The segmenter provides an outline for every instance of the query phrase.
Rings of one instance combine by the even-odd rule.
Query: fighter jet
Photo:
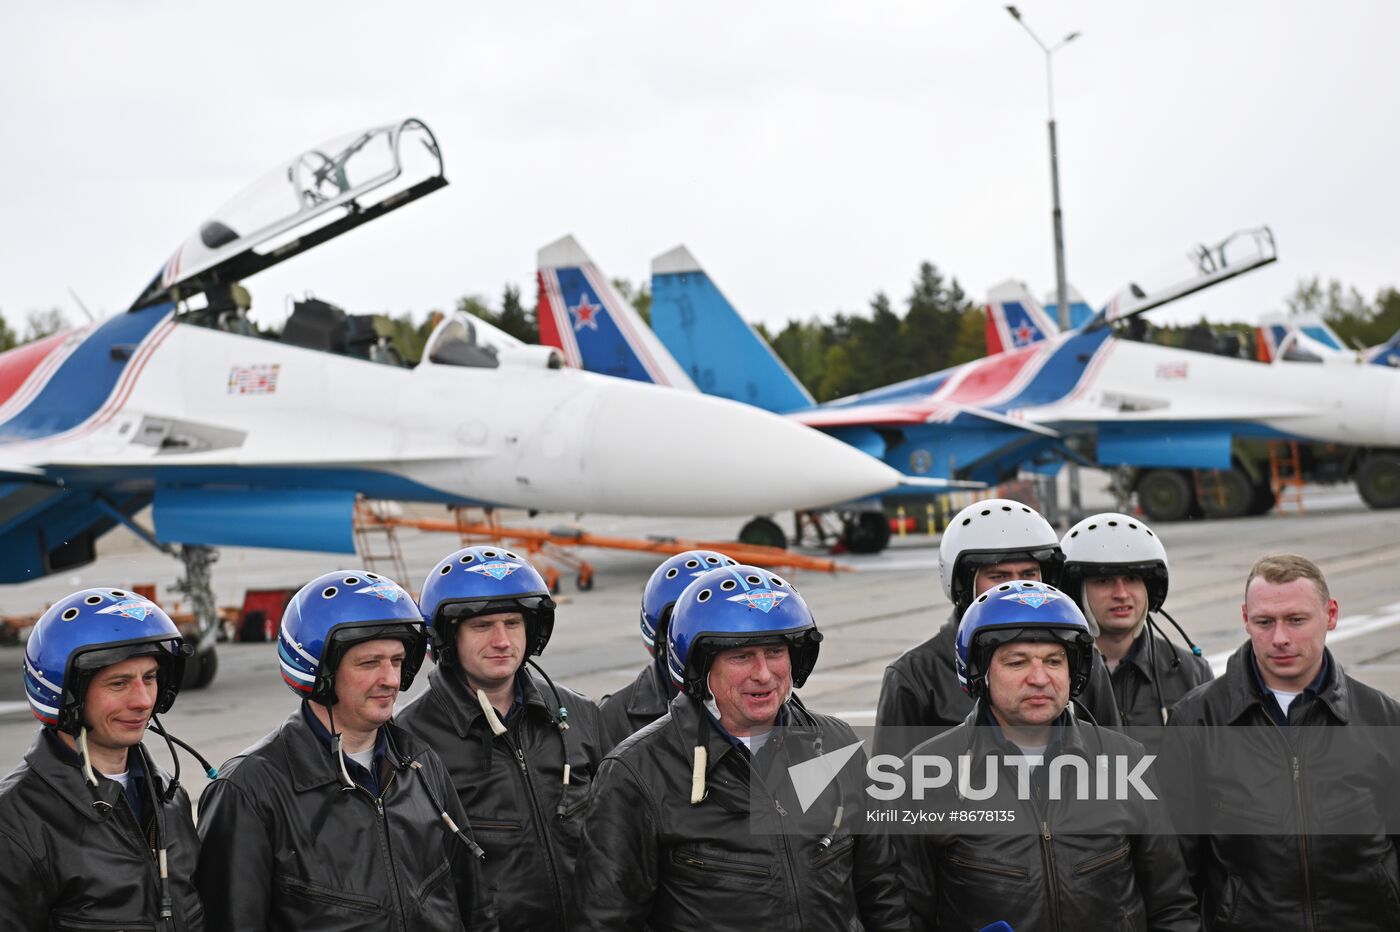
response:
[[[1192,251],[1192,274],[1147,294],[1137,287],[1123,290],[1083,328],[1060,334],[1052,325],[1036,327],[1027,345],[946,370],[815,406],[770,352],[743,345],[761,342],[687,249],[678,247],[653,260],[651,318],[657,336],[701,390],[764,405],[876,455],[908,475],[1001,481],[1025,468],[1052,470],[1071,457],[1091,465],[1131,468],[1139,502],[1155,521],[1198,515],[1229,517],[1266,510],[1273,504],[1270,463],[1284,449],[1301,477],[1321,481],[1355,480],[1364,500],[1374,507],[1400,507],[1400,381],[1383,365],[1325,365],[1283,360],[1273,365],[1121,338],[1143,313],[1276,260],[1272,233],[1262,227]],[[994,300],[1039,309],[1025,286],[1004,286]]]
[[[681,394],[700,391],[774,413],[812,407],[815,401],[771,349],[736,315],[712,315],[704,326],[688,332],[703,335],[703,346],[691,347],[687,360],[703,356],[713,365],[683,367],[664,344],[675,334],[668,332],[660,340],[619,293],[571,234],[545,246],[538,253],[539,317],[542,342],[558,347],[571,367],[679,389]],[[851,552],[877,552],[885,547],[891,536],[889,521],[876,501],[841,501],[834,511],[841,528],[834,536]],[[751,543],[786,547],[788,536],[760,509],[759,514],[741,529],[740,540]],[[980,482],[965,483],[937,477],[904,476],[899,488],[888,487],[884,493],[915,492],[924,496],[938,489],[983,486]],[[664,284],[654,297],[665,302]],[[688,304],[679,313],[688,315],[693,308]],[[819,531],[825,536],[825,525],[818,522]],[[715,367],[724,369],[717,377]]]
[[[93,561],[97,538],[120,523],[160,547],[185,547],[187,567],[199,563],[198,548],[231,545],[353,553],[352,516],[356,496],[551,511],[649,515],[733,516],[841,501],[897,485],[899,473],[825,435],[750,406],[569,369],[552,349],[522,344],[468,314],[451,315],[433,331],[420,364],[408,366],[368,318],[316,299],[297,301],[280,334],[258,333],[247,316],[251,297],[240,280],[445,186],[441,148],[426,124],[410,119],[335,139],[289,159],[209,218],[179,247],[125,313],[0,354],[0,582],[21,582]],[[151,528],[134,516],[150,505]]]

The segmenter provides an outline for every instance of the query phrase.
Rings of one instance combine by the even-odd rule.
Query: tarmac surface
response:
[[[1400,511],[1371,512],[1349,488],[1316,488],[1306,492],[1306,511],[1216,522],[1190,522],[1155,526],[1171,558],[1171,587],[1166,606],[1221,671],[1225,657],[1244,640],[1240,610],[1244,578],[1253,562],[1266,552],[1289,549],[1320,564],[1341,607],[1342,620],[1327,642],[1349,674],[1400,697],[1400,582],[1394,569],[1400,536]],[[840,558],[855,573],[786,572],[812,608],[825,638],[817,668],[801,694],[810,707],[870,725],[883,671],[899,653],[932,635],[949,613],[938,579],[938,538],[919,533],[898,539],[881,555]],[[597,698],[626,684],[647,661],[637,622],[641,589],[658,559],[646,553],[586,551],[597,572],[594,589],[580,593],[566,576],[554,635],[541,663],[556,680]],[[216,765],[258,740],[295,709],[296,700],[279,678],[274,644],[219,644],[219,672],[210,689],[184,692],[164,720],[172,732],[195,746]],[[178,562],[113,533],[99,545],[102,557],[78,573],[0,589],[0,612],[33,612],[60,595],[87,586],[157,583],[163,601],[180,569]],[[358,566],[356,557],[229,549],[213,567],[220,604],[239,604],[246,587],[297,586],[320,572]],[[0,669],[12,671],[0,680],[0,773],[17,764],[36,734],[36,724],[23,700],[20,648],[0,647]],[[588,531],[637,537],[668,534],[715,540],[733,537],[738,522],[653,519],[588,518]],[[401,533],[411,589],[440,557],[459,546],[451,534]],[[186,754],[182,780],[196,800],[206,781]],[[1108,500],[1086,480],[1085,503],[1094,510],[1110,510]],[[152,734],[146,743],[165,765],[168,760],[161,742]],[[568,522],[543,515],[533,523],[551,527]],[[410,696],[426,687],[421,675]]]

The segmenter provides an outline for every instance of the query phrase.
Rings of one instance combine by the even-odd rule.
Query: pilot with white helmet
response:
[[[849,724],[808,710],[791,692],[805,681],[816,663],[821,638],[808,607],[791,584],[763,568],[738,564],[709,570],[685,588],[668,622],[667,672],[679,692],[668,713],[616,746],[600,767],[586,821],[575,881],[576,930],[629,929],[703,930],[796,929],[819,932],[907,930],[909,920],[888,834],[858,831],[865,816],[865,757]],[[798,796],[789,768],[844,749],[846,764],[807,799]]]
[[[1070,529],[1061,542],[1064,558],[1060,588],[1079,603],[1110,673],[1115,701],[1124,726],[1155,726],[1165,724],[1169,710],[1190,690],[1214,677],[1200,651],[1164,609],[1169,581],[1167,553],[1157,535],[1138,518],[1116,513],[1102,513],[1085,518]],[[1187,641],[1190,651],[1183,650],[1164,636],[1152,616],[1155,611],[1168,619]]]
[[[179,783],[178,756],[174,779],[157,767],[142,742],[148,727],[172,743],[156,716],[171,709],[179,689],[188,649],[176,626],[159,607],[142,597],[120,589],[92,587],[54,602],[34,626],[25,648],[24,681],[31,709],[43,725],[21,764],[0,783],[0,929],[15,930],[143,928],[163,931],[204,929],[204,910],[193,881],[198,844],[188,796]]]
[[[929,639],[905,652],[886,668],[877,708],[876,752],[903,756],[916,742],[960,723],[972,709],[972,700],[961,688],[956,677],[954,643],[960,618],[974,599],[996,584],[1021,579],[1057,583],[1063,557],[1057,533],[1039,513],[1018,501],[991,499],[974,503],[956,514],[942,536],[940,548],[940,574],[944,593],[954,606],[948,621]],[[1075,701],[1081,713],[1087,711],[1098,724],[1113,726],[1121,724],[1103,660],[1095,658],[1085,689]]]
[[[364,571],[339,571],[320,576],[305,585],[287,605],[280,627],[277,653],[283,680],[301,701],[283,725],[225,764],[201,797],[199,828],[202,844],[196,880],[207,909],[207,928],[229,932],[324,930],[452,930],[496,928],[479,866],[480,853],[443,764],[432,750],[391,721],[395,700],[411,683],[425,655],[424,624],[412,597],[392,580]]]

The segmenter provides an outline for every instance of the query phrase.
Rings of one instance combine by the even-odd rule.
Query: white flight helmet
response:
[[[969,506],[958,513],[943,534],[940,547],[940,574],[944,592],[960,616],[974,598],[973,581],[978,567],[1013,560],[1034,560],[1040,563],[1043,581],[1057,586],[1062,557],[1058,535],[1042,515],[1022,503],[1006,499],[988,499]]]
[[[1061,542],[1064,558],[1060,587],[1082,605],[1084,579],[1105,576],[1134,575],[1143,579],[1148,595],[1148,611],[1160,611],[1168,593],[1169,567],[1166,552],[1159,538],[1140,519],[1119,513],[1102,513],[1085,518],[1071,528]]]

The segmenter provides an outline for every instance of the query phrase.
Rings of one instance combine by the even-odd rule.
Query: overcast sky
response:
[[[473,292],[497,298],[504,282],[518,283],[533,301],[536,248],[571,231],[610,276],[646,280],[652,257],[684,241],[749,320],[774,321],[862,309],[877,289],[902,300],[920,260],[931,260],[980,299],[991,285],[1014,276],[1040,294],[1054,289],[1043,54],[997,2],[641,2],[162,3],[126,1],[0,5],[0,111],[8,122],[0,155],[0,311],[17,324],[28,310],[59,305],[76,317],[70,286],[93,310],[121,311],[197,223],[267,169],[329,136],[414,114],[434,128],[445,154],[449,188],[249,281],[258,308],[281,307],[287,294],[310,291],[357,311],[425,312]],[[1185,271],[1185,250],[1243,227],[1271,224],[1279,246],[1279,263],[1184,304],[1175,314],[1245,320],[1278,306],[1300,277],[1336,277],[1367,294],[1400,282],[1400,188],[1396,182],[1399,3],[1185,0],[1157,3],[1022,0],[1024,18],[1049,43],[1076,29],[1084,35],[1054,56],[1069,278],[1096,306],[1127,281]]]

